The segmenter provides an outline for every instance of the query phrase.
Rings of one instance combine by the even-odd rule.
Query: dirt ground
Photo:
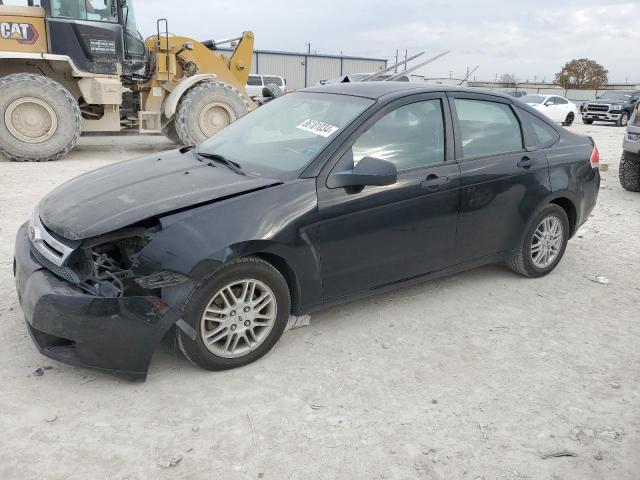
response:
[[[43,195],[55,186],[83,172],[143,153],[172,147],[160,138],[83,138],[80,147],[65,160],[46,164],[0,163],[0,443],[2,479],[278,479],[587,479],[638,480],[640,469],[640,194],[622,191],[617,179],[623,129],[605,125],[577,125],[571,129],[592,134],[600,147],[602,162],[608,164],[595,214],[570,243],[563,261],[551,275],[537,280],[524,279],[499,266],[486,267],[314,314],[308,327],[287,332],[272,352],[253,365],[220,374],[199,370],[178,355],[156,354],[147,383],[134,383],[49,361],[37,353],[28,336],[14,289],[11,264],[15,232]],[[591,281],[597,275],[611,280],[608,286]],[[570,456],[541,458],[561,451]]]

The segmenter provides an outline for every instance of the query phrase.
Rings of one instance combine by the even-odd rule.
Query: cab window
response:
[[[117,22],[117,13],[116,0],[51,0],[51,13],[52,17],[92,21]]]

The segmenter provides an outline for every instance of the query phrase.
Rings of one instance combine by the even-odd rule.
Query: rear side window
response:
[[[519,122],[509,105],[490,101],[463,99],[454,99],[460,130],[460,140],[462,144],[462,159],[499,154],[522,150],[523,146],[522,134]]]
[[[261,86],[262,84],[262,80],[260,76],[254,76],[250,75],[248,78],[247,83],[247,85],[254,86]]]
[[[281,78],[280,77],[270,76],[263,76],[264,82],[265,85],[271,84],[274,84],[278,86],[283,86],[283,83]]]
[[[517,109],[522,119],[529,128],[529,132],[535,145],[541,147],[547,147],[555,143],[559,138],[557,131],[545,122],[534,115],[522,109]]]

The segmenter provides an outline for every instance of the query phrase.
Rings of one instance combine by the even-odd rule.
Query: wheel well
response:
[[[549,203],[557,205],[563,209],[567,215],[569,221],[570,229],[570,236],[572,236],[575,232],[577,220],[577,213],[576,208],[572,201],[565,197],[561,197],[553,200]]]
[[[286,281],[291,295],[291,313],[299,311],[300,301],[299,284],[296,275],[294,271],[284,258],[281,257],[272,253],[258,252],[251,255],[266,261],[279,271]]]

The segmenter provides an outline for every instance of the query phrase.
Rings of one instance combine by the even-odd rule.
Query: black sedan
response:
[[[31,337],[44,356],[144,380],[152,354],[163,338],[174,342],[194,364],[217,371],[247,364],[266,354],[282,335],[290,315],[302,315],[334,303],[494,262],[505,262],[510,269],[531,278],[551,273],[562,257],[568,241],[594,208],[599,190],[598,152],[591,138],[569,132],[511,96],[458,88],[430,87],[394,82],[339,84],[313,88],[286,95],[246,115],[203,144],[122,162],[85,174],[57,188],[40,202],[32,217],[18,232],[14,266],[18,292]]]

